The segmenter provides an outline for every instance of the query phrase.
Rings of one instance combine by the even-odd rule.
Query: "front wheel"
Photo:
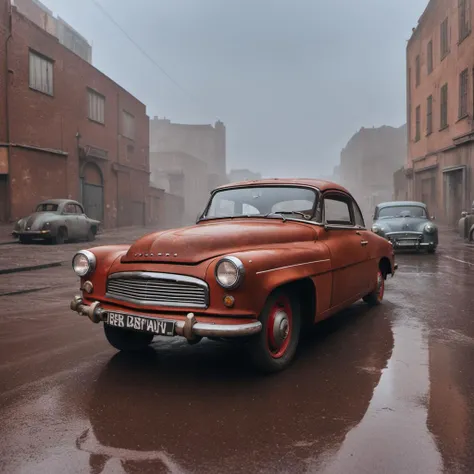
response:
[[[58,229],[56,237],[53,238],[53,242],[58,245],[61,245],[65,243],[65,242],[68,238],[68,232],[66,228],[62,227]]]
[[[134,352],[144,350],[152,341],[154,336],[151,334],[137,332],[130,330],[118,328],[104,324],[104,329],[105,335],[109,343],[115,348],[121,351],[128,352]]]
[[[436,247],[430,247],[432,248],[428,248],[427,253],[432,254],[434,254],[436,251]]]
[[[384,294],[384,290],[385,280],[383,275],[380,269],[377,274],[377,281],[376,288],[370,293],[363,298],[364,302],[365,302],[371,306],[375,306],[380,304],[382,302]]]
[[[269,297],[261,314],[260,319],[262,326],[262,331],[257,335],[249,340],[247,347],[250,356],[254,365],[261,371],[267,373],[274,373],[285,369],[293,360],[299,342],[301,323],[300,310],[298,301],[290,294],[286,291],[282,290],[278,290]]]

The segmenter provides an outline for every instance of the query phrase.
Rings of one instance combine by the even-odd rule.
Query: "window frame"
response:
[[[433,71],[433,62],[434,64],[433,57],[433,41],[431,38],[427,45],[427,75],[430,75]]]
[[[427,116],[426,134],[428,136],[433,133],[433,96],[431,93],[431,95],[427,97],[427,113],[426,118]]]
[[[55,60],[29,47],[28,52],[28,79],[29,89],[33,91],[38,92],[50,97],[54,97],[54,92],[55,88],[54,79],[55,76],[54,71]],[[32,83],[32,70],[31,65],[32,61],[32,57],[35,57],[42,61],[44,61],[51,66],[51,81],[50,90],[46,91],[42,89],[35,87]],[[47,77],[48,75],[46,70]]]
[[[321,198],[322,204],[321,208],[322,214],[322,223],[326,229],[331,229],[352,230],[360,228],[355,225],[354,209],[353,209],[352,203],[356,201],[349,195],[341,191],[328,190],[322,193]],[[338,224],[328,223],[326,219],[325,202],[327,200],[333,200],[343,202],[347,205],[349,212],[350,224]]]
[[[94,89],[90,87],[87,87],[86,90],[87,90],[88,106],[88,119],[93,122],[101,125],[105,125],[105,114],[106,98],[105,96]],[[96,119],[91,116],[91,96],[95,96],[103,100],[103,121]]]
[[[460,44],[470,35],[471,31],[470,11],[471,7],[470,2],[472,0],[458,0],[458,44]]]
[[[449,101],[448,95],[449,91],[448,90],[448,83],[445,83],[440,89],[440,130],[444,130],[449,126],[448,119],[448,99]],[[445,95],[444,93],[445,90]]]
[[[420,55],[417,55],[415,59],[415,87],[416,87],[420,86],[421,82],[421,59]]]
[[[468,105],[469,75],[469,68],[465,68],[459,75],[459,94],[458,101],[459,99],[458,112],[458,119],[461,120],[469,115]],[[464,86],[464,93],[463,90],[463,84]],[[465,79],[465,82],[462,81]]]
[[[417,142],[421,139],[421,105],[418,105],[415,109],[415,136],[414,141]]]
[[[136,121],[135,123],[136,118],[133,114],[124,109],[122,109],[122,135],[126,138],[130,140],[135,141],[136,127]],[[131,117],[133,120],[129,123],[133,123],[133,130],[131,135],[133,135],[134,136],[129,136],[125,133],[127,132],[125,124],[126,123],[125,118],[126,116]]]
[[[450,51],[449,38],[449,24],[448,17],[446,17],[442,22],[440,26],[440,51],[441,61],[448,55]]]

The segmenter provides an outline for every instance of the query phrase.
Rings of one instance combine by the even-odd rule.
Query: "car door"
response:
[[[77,216],[75,205],[72,203],[68,203],[64,206],[63,215],[64,221],[67,228],[69,238],[72,239],[78,238],[79,231],[78,214]]]
[[[89,228],[89,223],[88,219],[83,210],[82,206],[75,204],[75,206],[77,217],[77,224],[78,234],[79,232],[78,238],[86,238],[88,234]]]
[[[322,196],[323,202],[322,209],[324,229],[323,240],[329,250],[332,269],[332,284],[331,307],[344,305],[365,292],[367,285],[367,279],[363,274],[364,267],[367,263],[367,246],[364,231],[360,226],[356,226],[353,199],[347,194],[340,191],[326,191]]]

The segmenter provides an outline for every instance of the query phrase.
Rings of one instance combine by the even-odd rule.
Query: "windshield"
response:
[[[41,204],[37,206],[36,211],[37,212],[55,212],[58,210],[58,206],[57,204],[45,203],[46,204]]]
[[[243,216],[267,216],[273,213],[283,212],[287,217],[300,218],[304,217],[300,214],[305,214],[307,219],[312,218],[317,196],[314,190],[298,187],[267,186],[263,187],[255,187],[228,189],[216,192],[213,196],[207,211],[202,218],[219,218]]]
[[[390,218],[407,217],[426,218],[427,217],[426,212],[424,208],[419,206],[395,206],[391,207],[386,207],[379,210],[378,219]]]

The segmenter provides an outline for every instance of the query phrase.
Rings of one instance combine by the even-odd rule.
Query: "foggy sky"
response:
[[[146,104],[149,116],[167,117],[174,122],[193,123],[213,123],[218,117],[227,125],[227,168],[249,168],[266,176],[318,176],[330,173],[347,141],[361,126],[402,125],[405,121],[405,48],[412,29],[426,6],[427,0],[136,0],[97,0],[137,42],[185,89],[186,93],[178,88],[139,52],[90,0],[42,0],[43,3],[77,29],[93,46],[93,64]]]

